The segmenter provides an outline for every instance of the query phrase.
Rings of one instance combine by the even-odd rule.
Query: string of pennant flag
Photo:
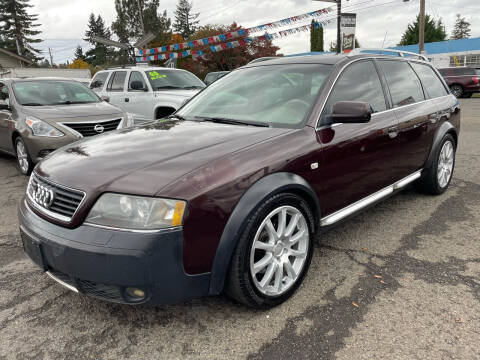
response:
[[[182,50],[192,48],[204,46],[226,41],[241,37],[247,36],[250,34],[258,32],[265,32],[268,30],[289,25],[295,23],[297,23],[306,19],[315,18],[328,14],[333,10],[333,7],[329,7],[295,16],[270,23],[261,25],[246,29],[242,29],[235,31],[210,37],[199,39],[171,45],[166,45],[149,49],[141,49],[137,51],[136,56],[143,56]]]
[[[215,45],[210,45],[208,49],[212,52],[218,52],[238,47],[243,46],[257,39],[260,40],[271,40],[280,38],[302,32],[309,31],[311,27],[311,24],[280,31],[279,32],[270,34],[266,33],[263,35],[255,37],[248,37],[230,42],[222,43]],[[186,49],[180,52],[163,53],[136,57],[136,62],[144,61],[165,60],[173,58],[184,58],[189,56],[198,57],[205,55],[205,52],[201,50],[196,50]],[[313,25],[316,29],[333,21],[332,18],[324,21],[316,21]]]

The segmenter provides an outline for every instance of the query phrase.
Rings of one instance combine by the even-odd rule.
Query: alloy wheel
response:
[[[302,212],[296,208],[291,206],[281,206],[270,213],[262,222],[257,231],[252,245],[250,257],[250,272],[254,283],[258,291],[269,296],[279,296],[285,293],[298,279],[301,274],[307,260],[309,248],[309,238],[310,234],[306,220]]]
[[[454,147],[452,141],[446,141],[443,145],[440,152],[438,161],[437,174],[438,185],[442,188],[446,187],[448,184],[452,175],[454,160]]]
[[[456,97],[458,98],[462,96],[463,92],[463,90],[460,86],[456,85],[455,85],[451,87],[452,94]]]
[[[18,140],[16,144],[16,150],[18,163],[20,168],[23,173],[27,173],[29,167],[28,154],[23,141]]]

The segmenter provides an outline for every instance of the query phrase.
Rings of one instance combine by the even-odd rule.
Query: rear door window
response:
[[[416,103],[425,100],[425,97],[423,91],[422,86],[418,77],[411,67],[408,62],[404,61],[388,60],[379,60],[379,63],[385,75],[391,94],[394,107],[398,107]]]
[[[417,73],[420,78],[427,93],[429,98],[435,98],[444,96],[449,95],[443,83],[433,69],[429,66],[425,64],[421,64],[413,62],[411,64],[414,69]]]
[[[9,97],[8,89],[6,85],[2,83],[0,83],[0,100],[4,101],[8,99]]]
[[[103,89],[103,87],[108,77],[108,73],[107,72],[103,72],[101,73],[97,73],[94,77],[91,83],[90,88],[94,90],[99,90]]]
[[[112,74],[107,89],[109,91],[123,91],[127,72],[125,71],[117,71]]]
[[[343,71],[335,84],[333,89],[325,106],[322,118],[323,122],[327,120],[332,111],[333,106],[336,102],[343,101],[356,101],[365,102],[369,104],[373,113],[386,110],[386,104],[385,97],[377,71],[372,61],[367,60],[353,63]]]

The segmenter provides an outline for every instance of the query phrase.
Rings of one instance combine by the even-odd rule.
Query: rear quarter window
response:
[[[415,103],[426,100],[425,98],[420,80],[407,61],[386,60],[380,60],[379,63],[385,75],[392,98],[394,107],[398,107]]]
[[[420,78],[420,79],[429,98],[434,98],[439,97],[446,96],[448,93],[443,83],[433,69],[429,66],[425,64],[415,63],[410,63],[414,69]]]

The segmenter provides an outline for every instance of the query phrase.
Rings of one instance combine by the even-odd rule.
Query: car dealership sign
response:
[[[356,14],[352,13],[342,13],[341,18],[341,31],[342,47],[342,51],[347,52],[352,51],[355,47],[355,40],[356,18]]]

